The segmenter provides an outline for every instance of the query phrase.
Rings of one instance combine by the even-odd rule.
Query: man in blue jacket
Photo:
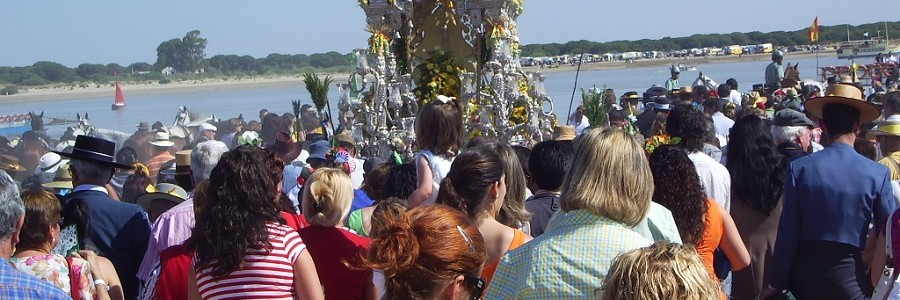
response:
[[[136,274],[147,247],[150,230],[150,224],[146,213],[137,205],[118,201],[111,198],[106,187],[117,168],[128,169],[132,167],[116,163],[114,159],[115,143],[94,137],[78,136],[71,153],[58,152],[58,154],[71,158],[71,170],[75,189],[65,200],[66,205],[73,205],[78,202],[83,202],[89,210],[90,224],[90,238],[99,254],[108,258],[114,265],[120,278],[126,299],[136,299],[140,283]]]
[[[825,149],[794,160],[790,163],[785,177],[784,202],[771,264],[769,286],[761,300],[786,289],[799,299],[869,299],[873,289],[870,278],[866,274],[866,264],[862,262],[861,253],[865,247],[870,224],[874,235],[881,234],[888,216],[896,209],[888,168],[858,154],[853,147],[861,124],[878,118],[881,110],[864,100],[861,90],[850,84],[833,84],[827,89],[826,96],[808,101],[806,107],[813,116],[823,120],[819,123],[831,138],[831,142]]]

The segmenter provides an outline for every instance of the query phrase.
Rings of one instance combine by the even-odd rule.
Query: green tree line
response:
[[[655,40],[645,39],[630,41],[595,42],[583,40],[564,43],[530,44],[522,46],[522,57],[538,57],[585,53],[599,54],[608,53],[619,53],[633,51],[665,51],[709,47],[723,47],[731,45],[753,45],[765,43],[771,43],[776,46],[783,46],[806,45],[811,44],[808,37],[808,27],[793,31],[777,31],[765,33],[757,31],[745,33],[736,32],[725,34],[699,34],[683,37],[667,37]],[[886,23],[888,32],[895,34],[895,39],[900,39],[900,22],[878,22],[855,26],[847,25],[819,26],[819,44],[824,45],[832,44],[847,40],[847,31],[849,27],[851,39],[864,39],[864,33],[869,33],[869,37],[876,37],[879,31],[882,36],[886,35],[885,28]]]
[[[93,83],[100,84],[116,80],[129,81],[158,81],[162,83],[174,80],[229,76],[292,75],[308,72],[348,72],[354,67],[349,55],[334,52],[311,54],[271,54],[262,58],[245,55],[217,55],[205,58],[206,39],[200,37],[200,32],[195,30],[187,33],[183,38],[177,38],[162,42],[157,49],[157,59],[155,63],[138,62],[125,66],[115,63],[105,64],[82,64],[72,69],[56,62],[42,61],[23,67],[0,67],[0,90],[0,94],[14,94],[20,86],[37,86],[60,83],[85,85]],[[667,37],[656,40],[645,39],[630,41],[595,42],[583,40],[564,43],[532,44],[522,46],[522,57],[551,56],[586,52],[595,54],[634,51],[663,51],[707,47],[721,47],[731,45],[750,45],[764,43],[771,43],[777,46],[808,45],[808,27],[793,31],[758,32],[719,34],[697,34],[685,37]],[[852,39],[862,39],[864,33],[868,32],[870,37],[875,37],[881,30],[881,35],[885,35],[885,26],[900,39],[900,22],[879,22],[854,26],[846,25],[820,26],[820,44],[831,44],[846,40],[848,27]],[[167,78],[160,71],[170,65],[182,74]]]

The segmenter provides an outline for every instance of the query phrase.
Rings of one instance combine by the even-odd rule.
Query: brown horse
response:
[[[225,136],[229,134],[234,133],[238,130],[238,127],[246,127],[246,123],[242,114],[241,114],[236,118],[227,119],[217,122],[211,122],[212,125],[216,126],[217,130],[215,139],[220,140]]]
[[[799,63],[793,65],[793,66],[789,63],[788,63],[786,68],[785,69],[784,78],[787,79],[793,79],[797,81],[798,83],[801,82],[799,70],[798,69]]]
[[[155,131],[148,131],[146,132],[140,132],[133,135],[124,143],[124,147],[128,147],[135,150],[137,160],[141,162],[146,161],[153,155],[153,146],[149,144],[155,139]]]
[[[33,174],[37,168],[41,157],[48,152],[49,147],[46,141],[35,131],[26,131],[23,135],[15,149],[16,156],[19,158],[20,163],[26,170],[16,174],[15,179],[21,181]]]

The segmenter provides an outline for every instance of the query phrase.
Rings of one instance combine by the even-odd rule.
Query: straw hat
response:
[[[900,117],[895,115],[888,118],[888,119],[878,122],[878,125],[867,133],[867,139],[874,139],[879,136],[895,136],[900,137]]]
[[[183,150],[175,152],[175,158],[176,174],[186,174],[187,171],[190,170],[191,158],[192,150]]]
[[[177,185],[168,183],[160,183],[155,186],[148,186],[147,189],[148,193],[142,194],[136,198],[136,203],[145,209],[149,211],[151,204],[155,200],[160,200],[172,202],[177,205],[185,201],[187,197],[187,193],[184,189]]]
[[[54,177],[52,181],[41,185],[45,188],[71,189],[75,188],[74,187],[70,170],[70,166],[67,164],[61,164],[57,169]]]
[[[808,101],[805,105],[807,111],[817,118],[822,118],[822,111],[825,106],[829,104],[840,104],[852,107],[860,111],[860,122],[869,122],[878,119],[881,114],[880,109],[875,105],[865,101],[862,92],[856,87],[852,85],[839,83],[830,85],[826,90],[825,97],[814,98]]]
[[[553,140],[560,141],[568,141],[576,139],[576,131],[574,126],[568,125],[564,125],[562,126],[555,126],[553,134]]]
[[[20,172],[26,170],[20,163],[18,158],[14,156],[8,155],[0,155],[0,169],[9,171]]]
[[[160,131],[161,132],[156,132],[154,141],[150,142],[150,144],[154,146],[165,147],[170,147],[174,145],[174,143],[170,141],[169,133]]]

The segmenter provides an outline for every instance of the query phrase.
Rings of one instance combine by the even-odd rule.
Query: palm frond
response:
[[[330,75],[326,75],[324,79],[311,72],[303,73],[303,81],[306,87],[309,92],[313,102],[319,112],[323,111],[327,105],[328,101],[328,91],[333,80]]]

